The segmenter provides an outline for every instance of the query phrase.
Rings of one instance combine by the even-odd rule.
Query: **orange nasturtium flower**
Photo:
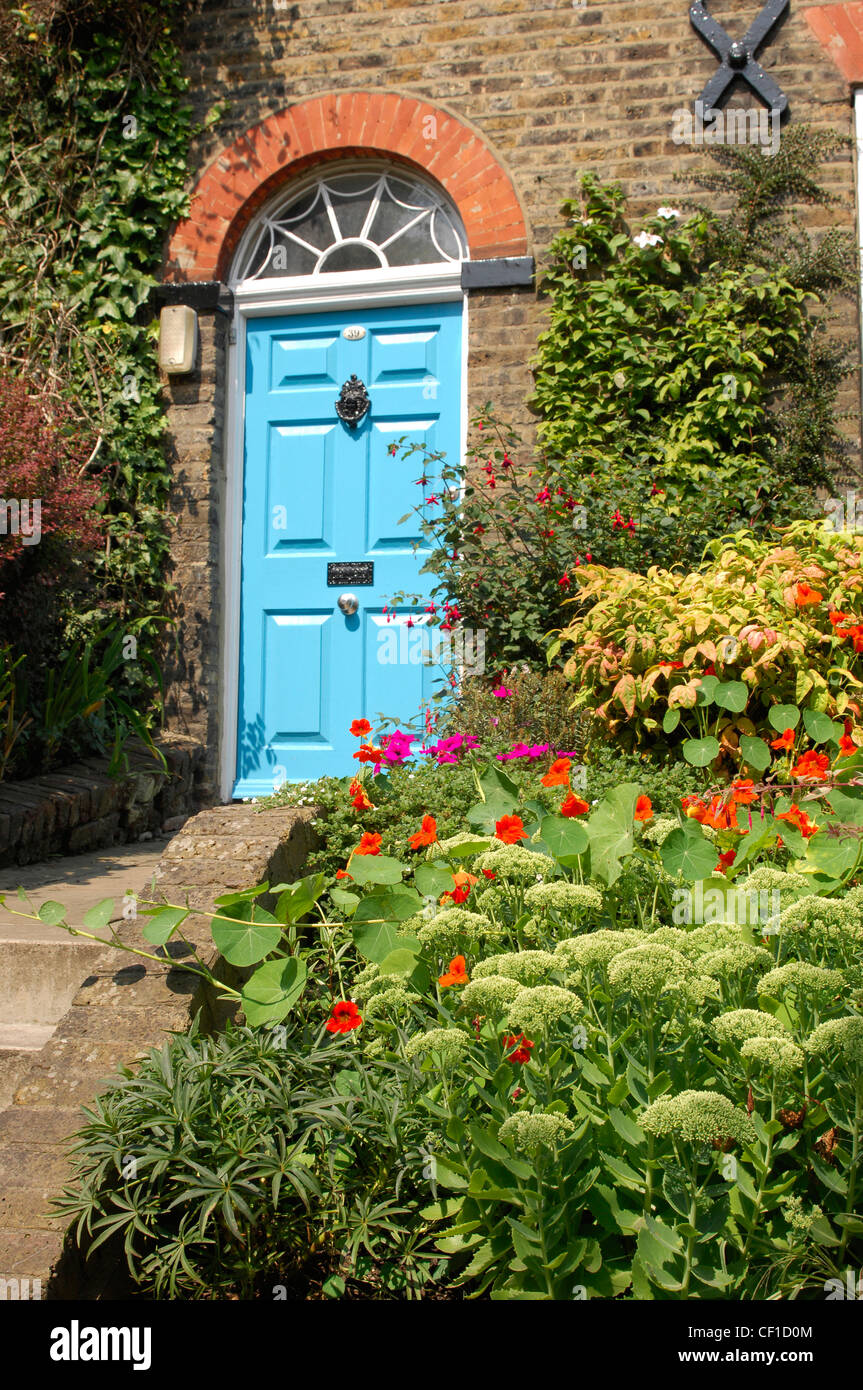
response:
[[[720,872],[725,873],[728,868],[732,865],[735,859],[737,851],[732,849],[719,854],[719,860],[713,872]]]
[[[777,814],[777,819],[786,821],[796,826],[807,839],[816,833],[818,826],[811,822],[806,812],[795,804],[790,807],[789,811]]]
[[[351,879],[352,875],[348,872],[342,869],[338,869],[336,873],[336,880],[347,879]]]
[[[469,983],[469,977],[467,973],[466,962],[464,955],[457,955],[449,963],[448,972],[439,977],[438,983],[444,988],[457,985],[463,985]]]
[[[558,758],[552,764],[548,771],[541,779],[541,785],[548,787],[569,784],[569,772],[572,760],[568,758]]]
[[[422,820],[421,829],[411,837],[409,842],[411,849],[415,850],[435,843],[437,839],[437,827],[435,818],[430,815],[425,815]]]
[[[824,596],[805,582],[801,582],[796,585],[794,601],[797,607],[811,606],[820,603]]]
[[[771,748],[785,751],[789,750],[793,747],[795,740],[795,734],[793,728],[786,728],[779,737],[770,743]]]
[[[839,757],[845,757],[850,756],[859,751],[858,747],[849,735],[843,735],[839,741]]]
[[[560,814],[563,816],[573,818],[581,815],[587,813],[590,809],[589,803],[571,792],[565,798],[560,807]]]
[[[353,806],[358,810],[372,810],[374,807],[369,798],[362,783],[359,779],[354,778],[351,783],[349,789],[349,793]]]
[[[371,725],[367,719],[354,719],[350,726],[350,731],[351,735],[365,740],[371,731]]]
[[[379,764],[383,756],[383,750],[368,744],[362,744],[358,752],[353,755],[354,759],[358,760],[362,763],[368,763]]]
[[[357,856],[373,855],[379,855],[382,838],[381,833],[374,833],[366,832],[363,835],[359,844],[352,853]]]
[[[731,801],[739,805],[748,805],[757,799],[756,793],[752,790],[753,786],[753,779],[736,779],[732,784],[732,792]]]
[[[522,819],[516,815],[505,815],[495,823],[495,836],[505,844],[515,844],[526,837]]]
[[[478,882],[478,878],[463,870],[456,872],[453,876],[454,885],[453,889],[446,892],[440,898],[440,905],[444,906],[448,903],[459,904],[464,903],[469,896],[472,886]]]
[[[340,1001],[334,1005],[330,1016],[325,1025],[327,1032],[345,1034],[361,1026],[362,1018],[356,1004],[350,1001]]]
[[[653,818],[653,811],[652,804],[649,797],[645,795],[640,795],[636,802],[634,817],[635,821],[645,822]]]
[[[802,755],[791,769],[791,776],[803,780],[822,781],[826,779],[830,763],[828,755],[811,750]]]

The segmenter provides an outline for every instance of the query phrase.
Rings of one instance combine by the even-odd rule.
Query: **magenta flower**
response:
[[[438,765],[458,763],[458,754],[466,748],[475,748],[479,746],[478,740],[472,736],[468,736],[460,734],[456,734],[447,738],[439,740],[436,745],[429,747],[428,752],[436,757]]]
[[[522,758],[531,756],[531,752],[527,745],[522,742],[516,744],[510,751],[502,753],[496,755],[497,760],[509,760]]]
[[[513,691],[502,685],[493,691],[492,694],[496,697],[502,699],[506,698],[512,695]]]
[[[411,745],[416,736],[410,736],[397,730],[394,734],[380,739],[380,743],[385,761],[391,764],[402,764],[411,757]]]

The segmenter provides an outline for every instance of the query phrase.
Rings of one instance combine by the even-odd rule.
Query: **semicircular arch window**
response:
[[[318,178],[315,183],[281,201],[255,223],[240,252],[236,267],[236,280],[244,281],[356,271],[371,271],[418,265],[457,263],[467,259],[466,239],[457,214],[433,188],[411,177],[389,171],[336,173]]]

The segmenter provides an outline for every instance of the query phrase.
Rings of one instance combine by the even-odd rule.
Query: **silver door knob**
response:
[[[342,613],[348,616],[355,614],[359,606],[359,602],[355,595],[351,593],[342,593],[338,599],[338,606]]]

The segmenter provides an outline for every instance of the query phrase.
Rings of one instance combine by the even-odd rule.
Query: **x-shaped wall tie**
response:
[[[708,12],[702,0],[697,0],[690,8],[691,23],[721,61],[718,70],[704,88],[698,102],[704,111],[715,109],[728,87],[737,75],[741,76],[770,109],[783,113],[788,109],[788,99],[778,86],[755,59],[755,52],[765,41],[788,7],[790,0],[769,0],[741,40],[733,41],[723,28]]]

